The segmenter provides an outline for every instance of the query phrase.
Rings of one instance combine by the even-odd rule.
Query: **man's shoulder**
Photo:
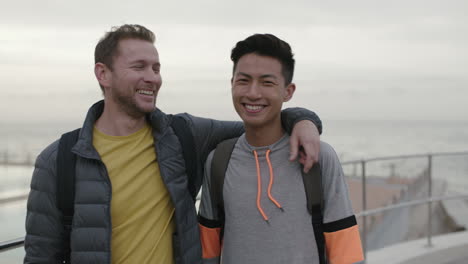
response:
[[[320,144],[319,158],[319,162],[324,181],[327,182],[333,181],[334,178],[342,176],[342,166],[339,158],[334,148],[329,144],[325,142],[321,141]]]
[[[320,163],[325,162],[331,160],[338,160],[339,162],[337,154],[334,148],[329,144],[328,143],[321,140],[320,142],[319,161]]]
[[[37,167],[48,168],[55,169],[55,164],[57,159],[60,140],[61,138],[59,137],[54,141],[44,148],[37,157],[35,165]]]
[[[45,148],[44,148],[38,156],[36,163],[40,161],[43,162],[54,160],[55,161],[57,156],[58,148],[60,140],[61,139],[56,139],[55,141],[51,143]]]
[[[35,162],[33,176],[31,182],[31,188],[37,190],[49,190],[50,187],[48,186],[55,177],[56,173],[56,164],[58,148],[59,140],[56,140],[45,148],[38,156]]]

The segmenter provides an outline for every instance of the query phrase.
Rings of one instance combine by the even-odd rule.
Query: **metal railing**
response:
[[[448,153],[438,153],[424,154],[406,155],[382,157],[344,162],[342,164],[343,166],[348,165],[361,165],[362,197],[362,210],[356,214],[356,218],[362,218],[362,235],[364,255],[366,258],[367,254],[367,238],[368,234],[367,217],[395,209],[404,208],[417,205],[427,204],[428,210],[426,238],[427,236],[427,245],[432,246],[432,203],[448,200],[461,200],[468,199],[468,194],[458,195],[449,195],[432,197],[433,177],[433,157],[448,156],[468,155],[468,152],[450,152]],[[428,185],[427,194],[427,198],[423,199],[417,199],[410,201],[389,205],[371,209],[367,209],[367,178],[369,177],[366,173],[367,164],[378,161],[383,161],[409,159],[412,158],[423,158],[427,159],[427,181]],[[22,246],[24,243],[24,238],[18,238],[16,239],[0,243],[0,252],[16,248]]]
[[[428,209],[427,226],[426,236],[427,238],[427,246],[432,246],[432,206],[433,202],[458,199],[468,199],[468,194],[464,195],[450,195],[435,197],[433,197],[433,157],[468,155],[468,152],[448,152],[444,153],[416,154],[408,155],[390,156],[373,158],[369,159],[343,162],[342,165],[361,165],[362,201],[362,208],[361,212],[357,213],[355,217],[362,218],[362,228],[361,226],[363,248],[365,259],[367,259],[367,246],[368,230],[367,217],[388,211],[400,208],[404,208],[416,205],[427,204]],[[402,160],[407,159],[411,159],[414,158],[427,158],[427,176],[428,190],[427,188],[428,195],[426,199],[419,199],[381,207],[373,209],[368,209],[367,204],[367,180],[368,176],[366,173],[367,164],[378,161]]]
[[[24,245],[24,237],[20,237],[22,238],[12,239],[14,240],[5,241],[0,243],[0,253],[4,251],[11,250],[16,248],[21,247]]]
[[[27,193],[23,193],[21,194],[13,195],[8,197],[0,198],[0,205],[3,204],[9,203],[17,201],[19,201],[27,199],[28,195]]]

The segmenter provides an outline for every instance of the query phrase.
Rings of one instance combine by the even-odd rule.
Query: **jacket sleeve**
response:
[[[324,203],[323,222],[323,228],[327,257],[331,264],[343,264],[356,263],[364,260],[359,230],[352,208],[347,186],[341,164],[333,148],[327,144],[321,141],[319,163],[321,164]]]
[[[198,158],[201,165],[203,165],[210,151],[214,149],[218,143],[229,138],[238,137],[244,132],[244,128],[242,122],[228,121],[222,121],[197,117],[187,114],[182,114],[188,119],[191,126],[192,132],[199,156]],[[299,108],[288,108],[282,111],[281,115],[282,124],[285,130],[290,133],[296,123],[302,120],[309,120],[313,122],[321,134],[322,128],[322,124],[320,118],[312,111],[303,108]]]
[[[211,169],[211,162],[214,151],[212,151],[208,157],[205,166],[204,180],[200,204],[199,214],[198,216],[202,249],[203,264],[219,264],[222,247],[222,235],[224,223],[219,218],[216,206],[213,205],[210,192],[211,183],[210,179]]]
[[[36,160],[35,166],[31,182],[31,187],[27,203],[25,248],[26,254],[24,259],[24,263],[61,263],[60,259],[63,253],[63,247],[64,243],[63,239],[64,229],[61,220],[61,214],[56,205],[56,168],[55,164],[57,153],[58,140],[43,151]]]
[[[193,116],[189,114],[185,113],[183,114],[178,114],[186,119],[191,130],[193,137],[196,150],[196,160],[197,168],[200,168],[196,174],[199,178],[194,180],[197,186],[195,186],[197,191],[199,190],[202,180],[203,171],[203,165],[209,153],[222,141],[230,138],[239,137],[244,131],[243,122],[227,121],[222,121],[198,117]],[[320,133],[322,128],[322,127],[320,118],[313,112],[303,108],[289,108],[282,111],[282,124],[285,130],[290,134],[296,122],[303,120],[311,120],[317,127]]]
[[[322,134],[322,124],[321,120],[318,115],[314,112],[303,108],[296,107],[294,108],[287,108],[282,111],[281,114],[282,125],[284,129],[289,133],[287,134],[291,134],[293,128],[296,123],[303,120],[308,120],[313,122],[317,128],[320,134]]]

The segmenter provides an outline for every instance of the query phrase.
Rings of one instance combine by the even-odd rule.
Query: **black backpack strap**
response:
[[[223,191],[223,187],[225,176],[226,171],[229,163],[230,158],[238,138],[233,138],[224,141],[218,144],[214,152],[211,164],[211,170],[210,181],[211,179],[210,191],[211,201],[213,208],[216,208],[217,212],[218,219],[222,222],[222,226],[224,227],[224,206]],[[221,233],[220,240],[223,236],[223,233]]]
[[[328,263],[326,261],[325,246],[325,241],[323,229],[323,216],[322,212],[323,208],[323,201],[322,180],[321,169],[319,163],[315,163],[308,173],[302,173],[305,190],[306,194],[307,202],[307,208],[312,217],[312,224],[313,228],[318,251],[319,255],[320,264]]]
[[[195,201],[200,188],[202,183],[202,175],[198,176],[196,150],[194,141],[192,133],[187,124],[187,121],[183,117],[179,116],[173,116],[171,126],[173,129],[181,144],[182,148],[183,155],[185,162],[186,171],[188,179],[188,188],[189,192],[192,197],[193,201]]]
[[[64,257],[64,263],[69,263],[70,255],[70,236],[74,211],[75,185],[75,178],[76,156],[75,154],[71,152],[72,147],[76,144],[79,135],[80,129],[76,129],[76,130],[63,134],[59,142],[57,158],[56,162],[57,170],[56,196],[58,209],[62,212],[62,220],[65,230]]]

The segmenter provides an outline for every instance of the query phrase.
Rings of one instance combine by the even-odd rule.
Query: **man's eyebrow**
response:
[[[236,76],[241,75],[248,78],[252,78],[252,76],[246,73],[242,72],[238,72],[236,75]]]
[[[276,75],[272,74],[263,74],[265,75],[261,75],[260,78],[264,79],[265,78],[272,78],[276,80],[277,79],[278,79]],[[236,76],[241,75],[248,78],[252,78],[252,76],[246,73],[242,72],[238,72],[236,75]]]
[[[137,59],[139,60],[130,61],[130,64],[142,64],[147,65],[148,63],[148,61],[141,59]],[[156,62],[156,63],[150,65],[161,67],[159,66],[161,66],[160,62]]]
[[[146,62],[145,61],[141,59],[137,59],[137,60],[128,61],[132,64],[146,64]]]
[[[263,74],[265,75],[261,75],[260,78],[270,78],[277,79],[277,76],[272,74]]]

